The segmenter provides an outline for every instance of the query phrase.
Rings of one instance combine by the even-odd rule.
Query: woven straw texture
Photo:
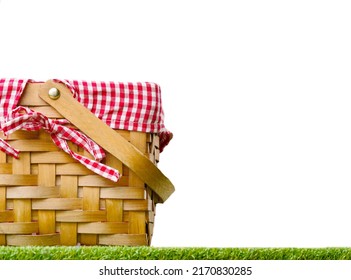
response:
[[[9,144],[20,151],[20,158],[16,159],[0,151],[0,245],[12,245],[17,246],[38,245],[43,246],[62,245],[73,246],[78,244],[85,245],[126,245],[130,246],[149,245],[152,239],[154,219],[157,196],[136,175],[113,156],[107,153],[103,163],[119,170],[122,176],[117,183],[111,181],[93,173],[84,166],[77,162],[55,145],[46,131],[17,131],[6,138]],[[117,130],[119,133],[149,158],[156,165],[159,158],[159,137],[155,134]],[[20,100],[20,105],[29,107],[44,114],[50,118],[63,118],[52,108],[36,102],[36,97],[32,99],[25,96]],[[71,143],[70,149],[87,157],[92,156]],[[4,135],[0,131],[0,137],[4,139]]]

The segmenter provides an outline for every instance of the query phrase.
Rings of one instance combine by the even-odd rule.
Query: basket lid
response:
[[[173,137],[171,132],[167,130],[164,124],[164,114],[162,106],[161,89],[158,84],[149,82],[126,82],[128,83],[118,82],[64,80],[55,79],[54,81],[65,84],[71,91],[74,97],[100,119],[112,128],[124,130],[146,132],[159,134],[160,138],[160,153]],[[16,107],[27,83],[39,83],[30,79],[0,79],[0,122]]]

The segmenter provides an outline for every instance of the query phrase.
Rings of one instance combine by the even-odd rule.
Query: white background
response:
[[[162,154],[159,166],[175,185],[176,191],[163,205],[158,204],[153,246],[266,247],[306,247],[351,246],[350,208],[351,166],[351,112],[350,108],[351,40],[351,5],[349,1],[332,0],[258,1],[254,0],[240,1],[212,0],[192,1],[130,0],[126,1],[22,0],[2,0],[0,7],[0,76],[41,80],[53,78],[118,81],[151,81],[161,85],[166,127],[174,133],[174,138]]]
[[[96,260],[92,261],[88,260],[81,261],[67,260],[54,261],[42,260],[38,261],[0,261],[1,276],[14,277],[11,279],[24,279],[47,280],[49,276],[52,280],[69,279],[83,279],[87,280],[106,279],[118,279],[122,280],[129,279],[181,279],[185,280],[198,278],[214,280],[226,279],[275,280],[313,279],[328,280],[332,279],[343,280],[349,280],[351,275],[351,270],[350,261],[302,261],[276,260],[272,261],[266,260],[262,261],[202,260],[178,260],[174,261],[164,260],[116,260]],[[252,275],[230,275],[238,271],[232,267],[246,268],[250,267]],[[227,275],[215,275],[216,268],[222,268],[223,274],[228,273]],[[165,275],[174,272],[173,276]],[[108,275],[108,271],[112,271],[112,275]],[[152,275],[157,271],[160,275]],[[200,276],[201,272],[207,276]],[[20,263],[21,269],[18,269]],[[197,272],[198,275],[192,275]]]

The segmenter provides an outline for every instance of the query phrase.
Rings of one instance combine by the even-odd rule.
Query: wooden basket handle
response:
[[[149,159],[130,143],[115,131],[97,117],[89,110],[76,100],[68,88],[63,84],[49,80],[42,84],[39,90],[39,97],[58,111],[62,116],[68,120],[94,141],[107,151],[119,159],[124,164],[139,176],[160,198],[162,202],[166,201],[170,195],[174,192],[175,188],[171,182]],[[59,94],[56,98],[48,94],[51,88],[58,88]]]

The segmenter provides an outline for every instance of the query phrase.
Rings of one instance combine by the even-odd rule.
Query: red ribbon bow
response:
[[[11,112],[8,115],[0,125],[0,128],[6,136],[17,130],[21,129],[29,131],[36,131],[42,129],[46,130],[50,134],[52,139],[56,146],[60,148],[89,169],[102,176],[113,181],[117,182],[120,177],[120,173],[116,170],[99,162],[106,156],[103,149],[85,135],[79,131],[65,126],[64,125],[70,123],[64,119],[51,119],[40,113],[25,107],[19,106]],[[0,150],[16,158],[19,156],[19,151],[10,146],[7,142],[0,138]],[[89,152],[93,156],[95,161],[74,152],[69,148],[67,141],[70,141]]]

